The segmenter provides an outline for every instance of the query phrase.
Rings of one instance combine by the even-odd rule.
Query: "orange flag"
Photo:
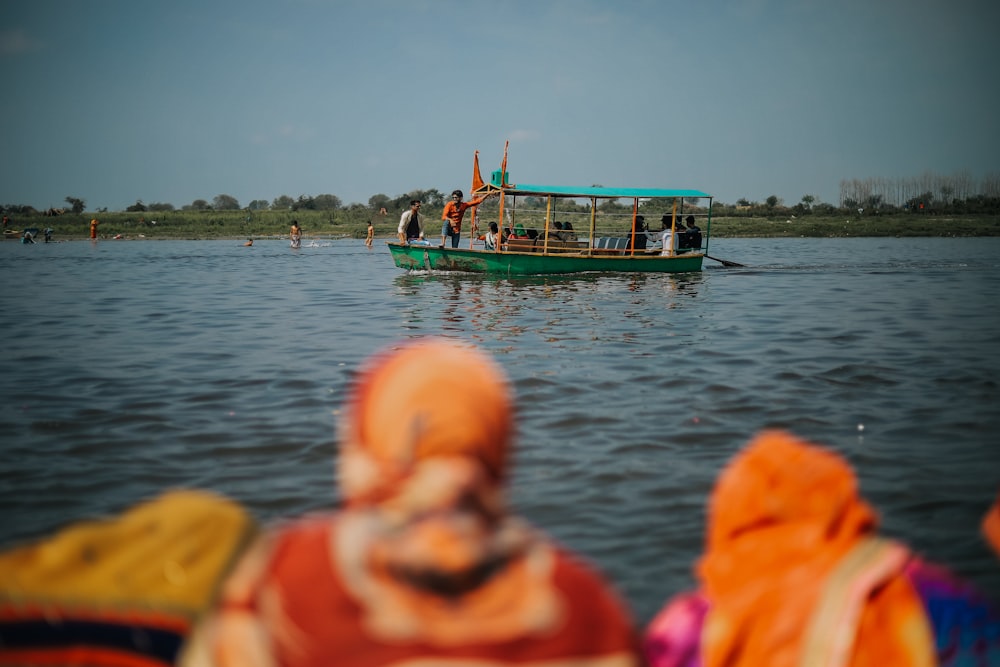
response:
[[[507,165],[507,156],[509,143],[508,139],[505,143],[504,155],[501,166],[501,185],[506,185]]]
[[[475,151],[474,164],[472,180],[471,193],[474,195],[483,187],[484,183],[480,171],[478,155],[478,151]]]

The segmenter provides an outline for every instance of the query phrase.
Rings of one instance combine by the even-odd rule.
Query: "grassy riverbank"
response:
[[[894,216],[840,217],[805,216],[800,218],[771,219],[761,218],[713,218],[711,231],[715,238],[760,237],[949,237],[1000,236],[1000,216],[957,216],[893,215]]]
[[[249,214],[245,211],[177,211],[140,214],[121,212],[76,215],[70,214],[54,217],[33,216],[15,220],[6,238],[17,239],[24,228],[52,228],[54,240],[84,239],[89,236],[89,224],[92,217],[99,220],[99,238],[112,238],[119,234],[128,239],[163,239],[276,238],[287,237],[292,220],[298,220],[306,238],[365,238],[368,220],[372,219],[378,238],[394,237],[399,213],[379,215],[365,209],[329,211],[262,211]],[[907,215],[897,214],[882,216],[824,216],[810,215],[799,217],[713,217],[710,234],[715,238],[827,237],[1000,236],[1000,215]],[[430,211],[425,219],[428,236],[435,236],[440,215]]]

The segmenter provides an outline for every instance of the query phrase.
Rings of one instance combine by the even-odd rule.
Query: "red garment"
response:
[[[465,595],[448,598],[424,595],[396,588],[353,569],[360,563],[351,557],[353,533],[366,519],[350,512],[333,517],[306,519],[289,526],[278,535],[253,577],[226,587],[222,613],[253,620],[219,633],[214,658],[219,665],[280,665],[284,667],[343,664],[358,667],[378,667],[401,664],[433,664],[436,658],[460,664],[476,661],[498,666],[523,664],[570,665],[577,661],[603,659],[602,667],[637,665],[635,638],[624,607],[588,567],[546,541],[539,541],[517,562],[492,575],[495,581]],[[530,582],[530,586],[515,588],[510,584]]]

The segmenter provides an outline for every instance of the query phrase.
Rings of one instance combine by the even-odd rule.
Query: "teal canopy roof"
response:
[[[551,195],[569,197],[629,198],[708,198],[712,196],[707,193],[689,189],[627,188],[600,187],[556,186],[521,184],[506,186],[504,190],[505,194],[528,196],[542,196]]]

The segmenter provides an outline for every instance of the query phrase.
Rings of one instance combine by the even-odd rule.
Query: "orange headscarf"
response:
[[[431,572],[457,579],[516,547],[502,534],[496,534],[496,526],[505,513],[502,490],[513,433],[511,392],[505,374],[489,356],[471,347],[442,339],[421,339],[375,356],[356,382],[341,425],[341,450],[338,463],[338,479],[348,508],[375,508],[382,524],[393,531],[382,538],[372,557],[394,571]]]
[[[702,636],[702,652],[706,666],[733,665],[769,665],[777,667],[808,664],[810,626],[816,636],[815,617],[828,601],[827,583],[846,560],[875,535],[877,514],[858,494],[857,481],[850,466],[838,454],[799,440],[787,433],[774,431],[761,433],[722,473],[711,498],[707,551],[698,567],[711,606]],[[899,545],[890,548],[877,585],[871,584],[860,594],[851,628],[819,627],[819,638],[846,635],[843,665],[874,667],[894,665],[930,664],[927,623],[918,596],[901,573],[906,552]]]
[[[499,482],[504,476],[513,433],[511,395],[505,374],[490,357],[476,349],[442,339],[427,338],[417,340],[375,355],[356,381],[341,426],[341,490],[350,504],[366,504],[382,500],[396,492],[401,481],[412,473],[417,463],[433,458],[465,458],[477,461],[492,480]],[[352,469],[355,456],[365,457],[365,469]]]
[[[983,534],[994,551],[1000,556],[1000,494],[996,499],[984,517],[982,524],[982,528]]]

